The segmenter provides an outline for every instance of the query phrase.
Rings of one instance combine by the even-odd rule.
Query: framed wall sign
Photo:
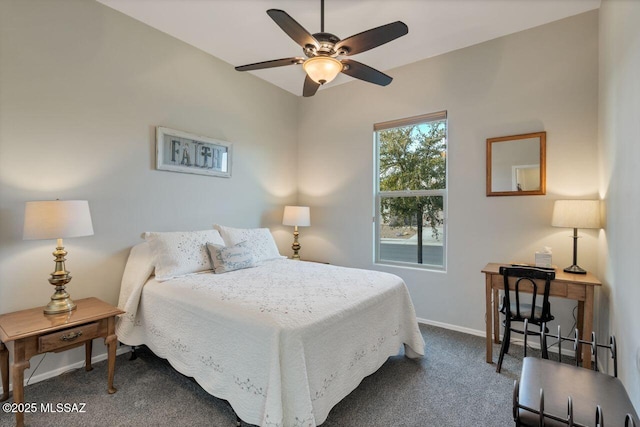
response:
[[[232,143],[187,133],[182,131],[157,126],[156,131],[156,167],[160,170],[231,178]]]

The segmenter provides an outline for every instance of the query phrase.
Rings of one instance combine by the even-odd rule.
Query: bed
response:
[[[424,354],[424,342],[418,327],[413,306],[404,282],[394,274],[283,259],[279,256],[258,262],[250,268],[240,268],[220,274],[204,271],[158,280],[160,260],[152,242],[145,242],[132,247],[123,276],[119,304],[127,313],[119,318],[116,331],[120,341],[129,345],[146,345],[158,356],[167,359],[176,370],[195,379],[208,393],[229,402],[239,417],[246,422],[262,426],[297,427],[319,425],[325,421],[331,408],[358,386],[363,378],[373,373],[392,355],[398,354],[403,346],[406,357],[419,358]]]

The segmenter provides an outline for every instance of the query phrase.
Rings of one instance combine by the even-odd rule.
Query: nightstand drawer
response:
[[[90,340],[99,336],[100,326],[100,322],[93,322],[77,327],[68,329],[39,337],[38,350],[41,353],[53,351],[57,349],[67,347],[72,344],[84,342]]]

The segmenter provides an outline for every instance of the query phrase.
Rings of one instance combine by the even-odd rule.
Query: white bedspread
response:
[[[229,401],[236,412],[244,421],[263,426],[315,426],[325,421],[332,407],[358,386],[362,379],[375,371],[405,343],[405,355],[416,358],[424,355],[424,342],[417,325],[414,309],[404,282],[399,277],[386,273],[289,260],[270,261],[258,267],[223,274],[203,273],[162,282],[147,280],[153,269],[148,249],[142,243],[132,250],[123,278],[119,306],[128,312],[118,320],[117,331],[120,342],[131,345],[145,344],[159,356],[167,359],[180,372],[195,379],[210,394]]]

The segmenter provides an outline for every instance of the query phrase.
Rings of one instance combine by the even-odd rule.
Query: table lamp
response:
[[[301,206],[285,206],[283,218],[283,225],[294,226],[294,241],[292,245],[292,248],[294,252],[292,259],[295,260],[300,260],[299,252],[302,246],[298,242],[299,233],[298,230],[298,226],[310,226],[310,211],[309,207]]]
[[[586,271],[577,265],[577,241],[578,237],[577,228],[589,228],[594,229],[601,228],[600,209],[600,204],[599,200],[555,200],[552,221],[552,226],[559,227],[573,228],[573,264],[563,270],[568,273],[586,274]]]
[[[51,275],[49,279],[50,284],[56,287],[49,303],[44,309],[44,314],[53,314],[69,312],[75,309],[76,305],[71,299],[65,288],[66,284],[72,279],[70,272],[65,269],[65,257],[68,253],[64,250],[63,238],[93,235],[93,230],[89,207],[87,200],[75,200],[63,201],[58,200],[54,201],[36,201],[26,202],[23,235],[23,240],[50,239],[57,239],[57,246],[54,252],[55,271]]]

